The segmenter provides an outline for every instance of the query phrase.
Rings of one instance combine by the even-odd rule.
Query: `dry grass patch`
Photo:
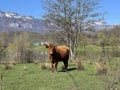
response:
[[[50,64],[46,63],[42,63],[44,64],[40,65],[42,70],[51,70]]]
[[[13,63],[9,62],[10,63],[4,63],[3,62],[2,67],[7,70],[9,69],[13,69]]]
[[[77,70],[84,70],[85,68],[82,60],[77,60],[76,62]]]
[[[96,62],[95,65],[96,72],[98,75],[103,74],[107,74],[108,70],[108,67],[106,63],[100,62]]]
[[[2,73],[0,71],[0,82],[2,79]]]

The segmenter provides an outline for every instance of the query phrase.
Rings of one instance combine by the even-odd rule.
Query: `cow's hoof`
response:
[[[62,69],[61,71],[63,72],[67,72],[67,69]]]
[[[64,69],[65,72],[67,72],[67,69]]]

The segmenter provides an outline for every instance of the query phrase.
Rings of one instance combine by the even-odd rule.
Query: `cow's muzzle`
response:
[[[50,52],[51,56],[53,53],[54,52]]]

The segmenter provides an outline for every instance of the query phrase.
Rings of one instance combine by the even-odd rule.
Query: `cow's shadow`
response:
[[[68,68],[67,71],[70,71],[77,70],[77,68]]]
[[[62,69],[57,72],[64,72],[77,70],[76,68],[69,68],[66,70]]]

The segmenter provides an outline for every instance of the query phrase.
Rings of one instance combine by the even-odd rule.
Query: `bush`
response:
[[[4,69],[9,70],[7,69],[12,69],[13,67],[13,63],[3,63],[2,65]]]
[[[2,76],[2,72],[0,72],[0,84],[1,86]]]
[[[77,69],[78,70],[84,70],[85,69],[83,64],[82,60],[78,60],[76,61]]]
[[[96,72],[98,75],[102,74],[106,74],[108,72],[108,68],[106,64],[107,63],[103,63],[99,62],[100,63],[96,62],[95,65]]]
[[[0,90],[2,90],[2,72],[0,72]]]
[[[51,70],[51,68],[49,64],[47,63],[45,63],[41,65],[41,69],[44,70]]]

